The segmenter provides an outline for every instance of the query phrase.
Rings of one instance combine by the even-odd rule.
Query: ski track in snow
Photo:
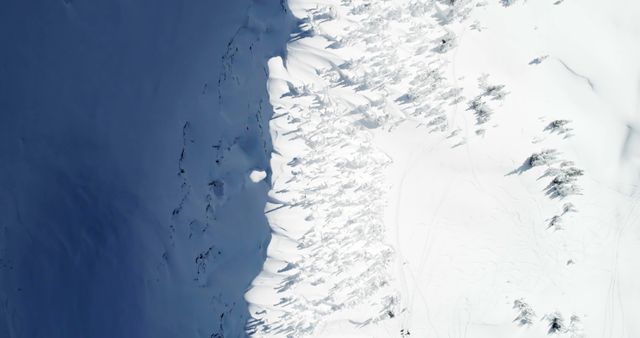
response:
[[[269,125],[274,146],[272,187],[266,213],[274,234],[263,270],[246,294],[252,316],[246,331],[253,337],[538,337],[546,335],[556,313],[565,319],[558,333],[564,337],[637,337],[640,329],[630,318],[639,314],[640,292],[631,260],[639,242],[637,183],[638,157],[621,159],[610,154],[623,145],[615,132],[635,123],[616,92],[607,86],[613,76],[624,84],[638,79],[609,72],[612,64],[598,63],[598,47],[587,41],[595,35],[580,15],[598,12],[595,0],[588,0],[581,8],[571,2],[437,1],[290,0],[289,7],[300,20],[299,29],[288,44],[286,56],[270,59],[268,89],[275,114]],[[515,301],[530,307],[536,316],[525,326],[516,325]],[[584,33],[579,34],[557,23],[571,19]],[[583,61],[571,49],[589,50],[593,58]],[[602,168],[602,160],[617,164],[617,172]]]

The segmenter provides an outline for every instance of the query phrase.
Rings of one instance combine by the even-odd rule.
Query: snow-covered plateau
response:
[[[7,0],[0,9],[0,337],[24,338],[175,337],[227,338],[232,337],[639,338],[640,332],[640,2],[632,0],[174,0],[46,1]]]
[[[287,43],[287,57],[269,60],[269,95],[275,114],[269,125],[274,145],[272,186],[266,212],[273,234],[265,266],[246,295],[253,318],[249,331],[256,337],[545,337],[640,337],[640,219],[638,183],[640,165],[640,3],[629,1],[473,1],[347,1],[290,0],[292,13],[302,21],[300,37]]]

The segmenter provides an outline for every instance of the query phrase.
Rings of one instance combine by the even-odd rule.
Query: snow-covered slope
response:
[[[269,57],[282,54],[292,21],[284,5],[276,1],[84,1],[4,0],[0,12],[0,253],[0,337],[109,337],[243,337],[248,314],[243,294],[263,263],[269,233],[263,211],[269,185],[251,172],[268,172],[271,144],[267,131],[271,110],[266,90],[266,62]]]
[[[372,0],[112,1],[108,2],[8,0],[0,10],[0,296],[0,337],[449,337],[583,337],[634,338],[640,335],[640,266],[635,260],[640,250],[639,174],[640,170],[640,5],[630,0]]]
[[[356,0],[334,1],[292,0],[288,5],[301,21],[300,31],[289,43],[287,57],[269,60],[269,94],[276,113],[270,124],[274,144],[272,200],[265,209],[273,234],[264,268],[246,295],[253,318],[248,330],[255,336],[380,337],[543,337],[550,333],[566,337],[636,337],[640,335],[640,266],[634,259],[640,251],[640,219],[638,183],[640,164],[640,63],[640,5],[630,1],[472,1],[372,1]]]

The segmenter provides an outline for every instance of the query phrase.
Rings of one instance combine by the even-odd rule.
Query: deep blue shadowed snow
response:
[[[270,142],[267,123],[272,112],[266,93],[266,59],[282,53],[292,24],[284,5],[278,1],[164,0],[119,0],[97,1],[73,0],[3,0],[0,13],[0,337],[242,337],[248,314],[242,294],[262,266],[270,232],[263,213],[269,181],[254,183],[247,178],[252,169],[269,170]]]

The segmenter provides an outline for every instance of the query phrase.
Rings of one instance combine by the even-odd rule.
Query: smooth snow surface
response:
[[[266,172],[261,170],[255,170],[251,172],[249,176],[250,180],[254,183],[256,183],[260,182],[266,178],[267,176]]]
[[[246,336],[245,328],[249,314],[243,294],[262,267],[270,234],[263,211],[269,187],[266,180],[254,183],[249,176],[255,168],[268,168],[272,149],[267,128],[273,110],[268,102],[266,63],[271,56],[282,55],[294,20],[279,1],[141,0],[78,1],[74,0],[6,0],[0,8],[0,262],[0,338],[213,338]],[[267,169],[260,176],[271,175]]]
[[[268,89],[275,114],[269,124],[274,147],[272,185],[266,212],[273,233],[263,270],[246,294],[252,317],[247,331],[254,337],[547,337],[640,338],[640,217],[638,184],[640,166],[640,4],[630,0],[442,1],[290,0],[289,7],[301,23],[289,42],[286,56],[270,59]]]

